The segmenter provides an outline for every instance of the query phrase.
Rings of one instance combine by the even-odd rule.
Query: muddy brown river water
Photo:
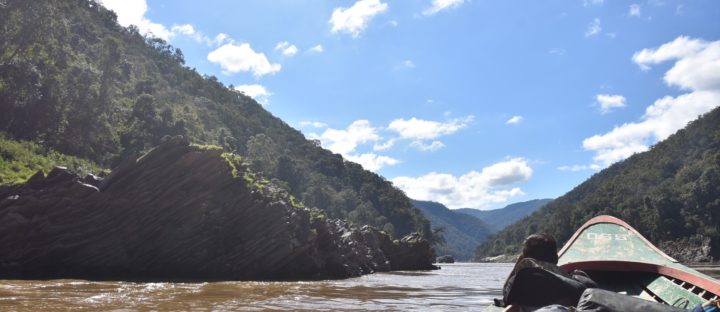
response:
[[[219,282],[197,283],[141,283],[110,281],[59,280],[34,281],[10,280],[0,280],[0,311],[218,311],[480,311],[495,298],[501,296],[501,287],[511,268],[512,264],[500,264],[460,263],[443,265],[441,270],[432,271],[379,273],[345,280],[297,282]]]

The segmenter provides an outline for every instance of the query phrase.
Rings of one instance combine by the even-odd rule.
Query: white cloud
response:
[[[523,121],[524,117],[517,115],[510,118],[510,119],[506,121],[506,124],[518,124]]]
[[[422,14],[427,16],[432,15],[444,10],[458,7],[464,3],[464,0],[433,0],[431,6],[424,10],[423,10]]]
[[[141,34],[156,37],[168,41],[179,35],[188,37],[199,43],[205,44],[209,46],[218,46],[228,41],[229,37],[225,34],[221,33],[214,38],[210,38],[194,28],[191,24],[174,25],[169,29],[161,24],[155,23],[145,17],[148,10],[147,0],[102,0],[101,4],[117,14],[117,19],[119,24],[125,27],[132,25],[136,25]]]
[[[398,139],[393,138],[391,139],[390,139],[384,143],[378,143],[374,144],[373,149],[375,151],[381,151],[389,149],[393,146],[397,140]]]
[[[626,106],[626,98],[621,95],[599,94],[596,97],[597,104],[601,105],[600,106],[601,113],[604,114],[611,112],[614,108],[621,108]]]
[[[324,146],[333,152],[341,154],[345,156],[348,155],[354,151],[358,145],[374,141],[380,140],[378,129],[372,126],[368,120],[356,120],[345,129],[341,130],[329,128],[325,130],[320,136],[312,135],[321,141]]]
[[[283,41],[281,42],[280,42],[276,45],[275,50],[280,51],[284,56],[291,57],[295,55],[298,51],[298,48],[294,45],[291,44],[287,41]]]
[[[513,158],[484,168],[480,171],[471,171],[458,177],[451,174],[433,172],[417,177],[408,177],[402,176],[392,179],[393,184],[403,190],[409,197],[420,200],[430,200],[440,202],[451,208],[461,208],[465,207],[480,208],[485,208],[492,204],[502,203],[513,197],[524,195],[521,188],[514,186],[518,183],[525,182],[531,178],[533,171],[527,160],[520,158]]]
[[[641,16],[641,6],[638,4],[632,4],[629,6],[629,10],[628,14],[631,16],[637,16],[637,17]]]
[[[598,34],[602,32],[601,24],[601,20],[599,18],[595,18],[588,26],[588,27],[585,33],[585,37],[590,37]]]
[[[324,52],[324,48],[323,47],[321,44],[317,44],[319,45],[314,46],[307,50],[308,53],[314,53],[316,54]]]
[[[269,103],[269,97],[273,94],[267,90],[264,86],[257,84],[246,84],[244,85],[240,85],[235,87],[234,89],[254,99],[261,104],[266,105]]]
[[[228,43],[207,54],[207,59],[213,63],[219,64],[225,74],[234,74],[242,71],[247,72],[252,72],[256,78],[270,74],[275,74],[281,70],[281,64],[271,64],[265,54],[256,52],[251,48],[249,44],[245,43],[238,45],[232,43]]]
[[[391,157],[387,156],[378,155],[373,153],[365,153],[360,155],[350,155],[346,156],[347,159],[353,162],[360,164],[364,169],[372,171],[377,171],[386,166],[392,166],[400,163],[400,161]]]
[[[390,26],[395,27],[399,26],[399,22],[395,20],[390,20],[388,23]]]
[[[411,143],[410,146],[415,148],[421,151],[436,151],[444,147],[446,145],[440,141],[435,140],[428,144],[420,140],[416,140]]]
[[[644,70],[649,70],[651,65],[658,64],[669,60],[680,59],[696,54],[708,46],[708,42],[700,39],[692,39],[685,36],[681,36],[670,42],[666,43],[655,49],[644,49],[638,52],[633,55],[633,61],[639,65]]]
[[[308,127],[310,126],[316,128],[325,128],[329,126],[325,123],[320,122],[316,121],[301,121],[300,124],[300,126],[304,127]]]
[[[664,79],[669,86],[676,86],[691,92],[674,97],[666,96],[657,100],[647,108],[640,121],[623,124],[604,134],[595,135],[583,141],[584,149],[596,152],[594,159],[596,165],[603,167],[624,159],[636,153],[648,150],[650,145],[658,141],[663,140],[701,115],[720,105],[720,41],[710,42],[678,36],[674,41],[664,44],[656,49],[645,49],[633,55],[633,60],[644,69],[649,69],[649,65],[671,60],[676,62],[665,74]]]
[[[406,60],[402,63],[403,67],[408,68],[415,68],[416,66],[413,61],[408,59],[409,60]]]
[[[421,151],[435,151],[445,146],[442,142],[436,139],[441,136],[452,134],[465,127],[475,118],[471,115],[464,118],[453,119],[447,122],[442,122],[418,119],[414,117],[407,119],[396,119],[390,122],[387,129],[395,132],[399,135],[399,139],[405,139],[412,140],[410,146]],[[424,142],[427,140],[432,142]]]
[[[400,163],[400,161],[392,157],[370,153],[357,154],[356,150],[358,146],[370,142],[376,142],[382,139],[378,133],[379,129],[372,126],[368,120],[356,120],[345,129],[341,130],[328,128],[320,135],[312,133],[307,136],[311,139],[319,139],[323,147],[327,148],[333,152],[341,154],[345,159],[355,162],[363,166],[366,170],[377,171],[386,166],[391,166]]]
[[[333,33],[343,32],[351,34],[355,39],[366,28],[368,23],[378,14],[385,12],[388,8],[387,4],[383,3],[379,0],[358,0],[354,5],[348,8],[339,7],[334,10],[329,21]]]
[[[395,119],[389,124],[388,129],[392,130],[398,133],[401,138],[410,139],[428,140],[436,138],[443,135],[448,135],[456,132],[461,129],[466,127],[475,117],[471,115],[461,119],[454,119],[445,123],[441,122],[418,119],[414,117],[410,119]]]
[[[119,24],[126,27],[132,25],[136,25],[141,33],[145,35],[151,35],[168,41],[174,34],[164,26],[158,23],[154,23],[145,17],[148,7],[146,0],[102,0],[102,5],[113,11],[117,14],[117,19]]]

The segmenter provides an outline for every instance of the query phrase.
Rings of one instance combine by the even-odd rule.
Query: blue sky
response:
[[[188,65],[258,99],[266,109],[327,148],[384,176],[413,198],[438,201],[452,208],[470,207],[489,210],[527,199],[558,197],[606,166],[643,150],[720,104],[720,2],[707,0],[602,1],[365,0],[179,1],[142,0],[104,0],[104,5],[116,11],[121,25],[137,24],[143,33],[161,37],[183,50]]]

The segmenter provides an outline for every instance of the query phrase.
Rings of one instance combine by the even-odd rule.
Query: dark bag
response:
[[[583,283],[574,279],[567,273],[553,264],[529,258],[525,258],[516,265],[514,271],[508,279],[503,290],[503,305],[509,305],[514,304],[539,307],[557,304],[568,306],[575,306],[586,287]]]
[[[655,302],[650,301],[596,288],[597,289],[588,289],[584,291],[580,300],[577,306],[577,311],[590,312],[632,312],[636,311],[649,312],[687,312],[687,310],[674,307]]]

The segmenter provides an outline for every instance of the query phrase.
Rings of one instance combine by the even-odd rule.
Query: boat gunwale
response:
[[[720,297],[720,283],[714,280],[681,269],[659,264],[643,262],[608,260],[597,260],[595,261],[582,261],[569,263],[559,266],[563,269],[569,272],[578,269],[582,270],[636,272],[643,272],[654,273],[673,278],[689,283],[715,295]]]

